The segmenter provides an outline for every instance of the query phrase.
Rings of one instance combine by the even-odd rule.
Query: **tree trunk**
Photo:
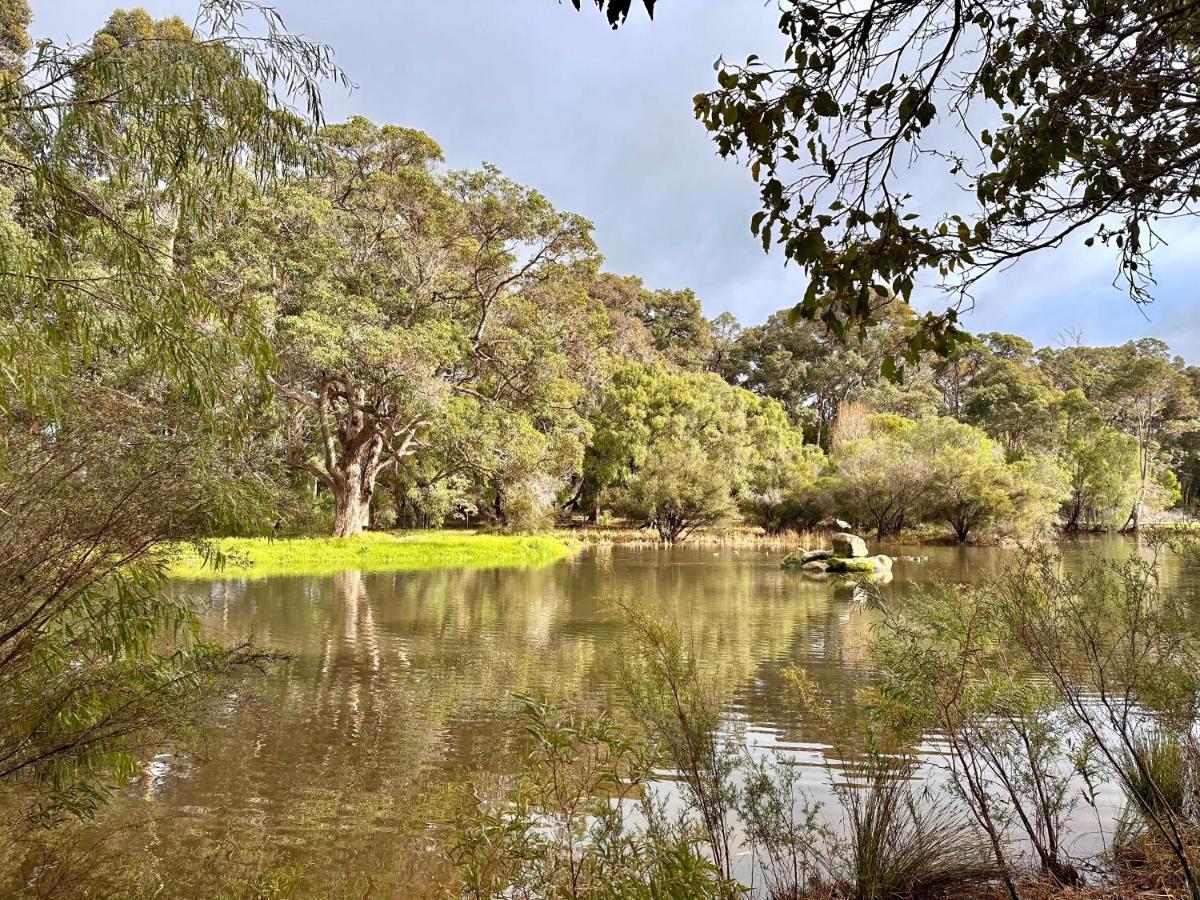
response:
[[[370,493],[366,493],[366,498],[364,503],[364,486],[361,479],[356,479],[356,483],[350,483],[335,490],[335,515],[333,536],[339,538],[353,536],[359,534],[367,527],[370,507]]]
[[[1082,501],[1077,499],[1071,503],[1069,516],[1064,528],[1067,533],[1074,533],[1078,531],[1079,527],[1079,521],[1082,510]]]
[[[334,475],[335,518],[333,536],[341,538],[360,534],[369,526],[371,505],[377,479],[381,466],[380,457],[383,449],[382,438],[376,437],[366,443],[358,455],[346,462]]]

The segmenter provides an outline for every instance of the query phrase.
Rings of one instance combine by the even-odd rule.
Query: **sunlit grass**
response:
[[[255,579],[281,575],[320,576],[349,570],[368,571],[410,571],[456,568],[502,568],[543,566],[565,558],[570,552],[570,544],[553,536],[512,536],[476,534],[468,532],[423,531],[398,534],[368,533],[352,538],[309,538],[268,540],[264,538],[224,538],[212,542],[218,553],[206,560],[192,548],[183,548],[168,572],[174,578],[238,578]]]

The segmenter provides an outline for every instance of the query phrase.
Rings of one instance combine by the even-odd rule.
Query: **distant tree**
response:
[[[1194,508],[1200,496],[1200,427],[1182,432],[1172,443],[1171,450],[1174,457],[1181,487],[1181,504],[1188,508]],[[1189,382],[1191,396],[1200,400],[1200,366],[1189,366],[1184,373]]]
[[[979,429],[946,416],[919,421],[912,434],[913,446],[909,453],[928,459],[930,487],[923,500],[924,515],[931,520],[942,520],[951,527],[958,542],[986,532],[1019,532],[1028,527],[1043,527],[1049,522],[1062,499],[1062,489],[1057,474],[1041,460],[1028,459],[1012,464],[1006,461],[1003,448]]]
[[[703,369],[713,349],[709,323],[704,317],[700,302],[691,289],[673,290],[649,290],[637,276],[617,276],[605,272],[589,290],[609,308],[614,321],[614,327],[633,351],[632,355],[645,363],[661,359],[693,371]],[[658,355],[649,359],[638,349],[646,339]],[[634,320],[645,329],[645,340],[634,335],[629,320]]]
[[[1029,451],[1047,450],[1053,433],[1053,409],[1057,394],[1046,375],[1035,363],[1032,344],[1016,336],[993,333],[979,336],[977,342],[979,349],[971,379],[965,389],[960,411],[962,419],[979,427],[1001,443],[1011,459]]]
[[[920,423],[894,415],[875,415],[870,424],[870,436],[843,442],[830,452],[826,487],[834,499],[834,514],[852,521],[872,523],[877,541],[896,533],[914,523],[918,505],[931,486],[931,460],[925,455],[912,452]]]
[[[743,492],[740,506],[747,520],[770,534],[815,527],[830,511],[825,493],[821,488],[820,479],[825,466],[825,456],[816,445],[803,443],[803,434],[798,429],[787,429],[773,440],[758,448],[747,485]]]
[[[732,313],[723,312],[709,322],[709,356],[704,366],[705,370],[715,373],[730,383],[737,383],[741,374],[737,352],[738,340],[743,330],[741,325]]]
[[[1154,339],[1144,339],[1124,345],[1104,397],[1111,412],[1111,421],[1115,426],[1136,438],[1139,450],[1139,489],[1125,525],[1126,530],[1137,530],[1147,504],[1152,502],[1154,495],[1156,477],[1166,466],[1162,451],[1168,439],[1197,428],[1197,399],[1191,392],[1191,385],[1182,371],[1182,362],[1171,358],[1167,344]]]
[[[648,293],[641,316],[653,336],[656,348],[667,358],[686,369],[695,370],[702,368],[711,351],[711,337],[708,323],[703,314],[700,301],[690,289],[677,290],[659,290]]]
[[[643,319],[642,312],[646,291],[641,279],[604,272],[588,284],[588,293],[603,305],[607,313],[610,335],[608,344],[613,355],[623,360],[649,365],[662,361],[661,355]]]
[[[683,446],[664,447],[630,477],[618,495],[617,503],[626,512],[645,521],[654,528],[662,542],[674,543],[684,539],[692,532],[731,521],[736,511],[729,474],[714,465],[705,450],[693,441]]]
[[[734,369],[736,382],[759,394],[780,401],[797,423],[807,427],[814,442],[828,449],[830,428],[842,404],[864,398],[876,411],[918,415],[936,411],[936,395],[927,378],[914,376],[898,386],[881,376],[883,361],[907,340],[906,331],[912,319],[910,310],[898,303],[880,310],[875,325],[843,339],[820,323],[803,322],[793,323],[785,312],[773,313],[763,325],[745,328],[739,336]]]
[[[785,411],[777,404],[730,385],[711,373],[686,373],[660,366],[627,365],[616,371],[592,420],[593,433],[584,468],[592,503],[598,506],[609,495],[631,513],[649,515],[648,496],[662,500],[669,489],[687,489],[689,497],[712,496],[710,489],[719,477],[731,504],[763,470],[765,457],[784,445],[797,446],[798,437],[790,427]],[[690,474],[701,481],[667,479],[668,472],[655,462],[663,457],[680,461],[679,452],[705,471]],[[639,476],[649,467],[655,474],[649,481]],[[712,523],[697,521],[688,531]],[[633,493],[621,489],[636,485],[642,485]]]
[[[1140,487],[1140,455],[1137,439],[1106,424],[1076,388],[1064,398],[1062,405],[1064,417],[1058,452],[1066,476],[1070,494],[1064,506],[1064,528],[1071,533],[1088,520],[1103,524],[1111,522],[1114,515],[1126,517]]]

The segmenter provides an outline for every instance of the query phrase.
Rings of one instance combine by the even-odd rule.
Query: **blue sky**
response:
[[[781,255],[764,253],[747,226],[756,206],[756,188],[741,165],[718,158],[703,128],[692,118],[691,97],[714,84],[713,61],[719,56],[779,56],[774,7],[759,0],[661,0],[655,23],[639,14],[615,34],[595,12],[576,13],[566,0],[273,0],[291,29],[331,44],[357,88],[353,92],[331,91],[325,100],[331,121],[352,114],[423,129],[441,143],[455,168],[493,162],[511,177],[541,189],[555,204],[591,218],[609,270],[642,276],[651,287],[693,287],[710,315],[729,310],[747,324],[796,301],[806,287],[802,271],[784,267]],[[977,293],[975,308],[964,320],[973,331],[1014,331],[1043,346],[1078,334],[1086,344],[1117,343],[1139,336],[1159,336],[1192,363],[1200,363],[1200,220],[1170,223],[1163,233],[1169,242],[1155,257],[1158,285],[1155,305],[1140,311],[1112,281],[1116,261],[1101,250],[1068,245],[989,278]],[[85,39],[102,23],[114,5],[112,0],[32,0],[35,37]],[[196,0],[145,0],[140,4],[156,15],[194,15]],[[953,193],[932,185],[913,184],[930,211]],[[938,296],[918,297],[918,306],[935,307]]]

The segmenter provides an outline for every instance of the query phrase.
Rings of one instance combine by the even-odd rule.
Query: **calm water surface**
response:
[[[206,727],[189,753],[157,755],[118,804],[117,817],[136,826],[125,840],[168,879],[170,896],[208,896],[208,879],[220,868],[289,864],[301,870],[299,896],[417,897],[431,892],[444,864],[434,851],[438,826],[471,792],[516,769],[526,748],[513,714],[514,691],[605,704],[615,695],[624,628],[612,605],[623,598],[657,606],[680,621],[725,689],[727,720],[743,729],[753,746],[779,748],[803,768],[805,786],[821,797],[837,772],[824,734],[803,719],[783,686],[781,671],[790,665],[803,667],[834,705],[849,706],[870,677],[870,614],[851,610],[849,590],[780,570],[781,551],[700,548],[646,549],[597,548],[546,569],[370,574],[351,572],[327,578],[278,578],[261,581],[179,582],[176,588],[204,599],[206,629],[230,641],[253,633],[257,642],[293,657],[246,685]],[[1005,551],[926,547],[888,551],[927,555],[925,562],[898,561],[888,592],[897,597],[923,582],[946,578],[967,583],[1003,561]],[[1080,568],[1090,553],[1125,554],[1133,545],[1116,539],[1069,545],[1064,564]],[[1172,563],[1167,582],[1197,593],[1195,575]],[[1096,833],[1095,814],[1078,828]]]

